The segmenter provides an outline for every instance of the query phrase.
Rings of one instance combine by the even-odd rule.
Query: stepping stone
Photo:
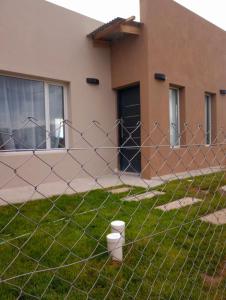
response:
[[[218,271],[217,270],[217,275],[213,276],[211,276],[207,274],[201,274],[202,278],[203,278],[204,284],[213,287],[218,287],[224,280],[225,277],[226,279],[226,260],[222,262]]]
[[[226,195],[226,186],[222,186],[220,189],[221,193],[224,195]]]
[[[226,209],[222,209],[222,210],[217,211],[211,214],[205,216],[201,218],[202,221],[212,223],[210,224],[218,225],[222,225],[226,224]]]
[[[118,194],[128,192],[132,189],[129,187],[124,187],[120,188],[115,188],[107,191],[113,194]]]
[[[164,192],[156,191],[152,191],[148,192],[141,194],[134,195],[126,197],[121,200],[130,202],[134,201],[138,201],[148,199],[150,199],[156,196],[162,195],[166,194]]]
[[[191,197],[186,197],[181,199],[168,203],[167,204],[156,207],[156,209],[159,209],[163,211],[168,211],[176,209],[178,209],[195,204],[196,203],[203,201],[203,200]]]

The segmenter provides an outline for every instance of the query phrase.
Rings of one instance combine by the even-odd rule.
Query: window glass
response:
[[[169,111],[170,117],[170,142],[171,146],[178,146],[180,142],[180,133],[179,114],[179,93],[178,89],[172,89],[174,88],[170,89],[169,101],[169,105],[170,113]]]
[[[64,104],[63,87],[61,86],[53,85],[49,85],[49,100],[50,122],[50,130],[51,148],[63,148],[65,147],[65,143],[64,122],[63,124],[64,118]]]
[[[0,150],[34,149],[45,149],[46,145],[45,137],[46,133],[45,116],[44,87],[44,82],[3,76],[0,76]]]
[[[205,95],[205,142],[207,145],[211,144],[211,131],[212,127],[211,120],[212,116],[211,115],[211,108],[212,102],[211,95]]]

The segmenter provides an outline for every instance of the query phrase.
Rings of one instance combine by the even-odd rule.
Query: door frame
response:
[[[121,87],[116,90],[117,94],[117,120],[120,120],[120,108],[121,110],[120,101],[120,92],[127,89],[139,87],[139,103],[141,108],[140,93],[140,82],[137,82],[135,83]],[[122,157],[119,152],[118,156],[118,168],[119,172],[124,172],[122,173],[130,174],[135,176],[139,176],[141,174],[142,170],[141,148],[140,151],[140,170],[139,172],[123,171],[122,166],[122,161],[121,163]],[[121,146],[121,124],[120,122],[118,127],[117,134],[117,138],[118,148],[122,147]],[[140,122],[141,120],[141,109],[140,111]],[[141,131],[140,134],[141,135]],[[141,138],[141,136],[139,137]]]

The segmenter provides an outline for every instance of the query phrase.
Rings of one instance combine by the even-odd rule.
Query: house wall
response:
[[[152,137],[149,141],[149,145],[169,143],[168,139],[169,121],[169,89],[170,85],[182,87],[181,103],[184,114],[181,121],[189,124],[191,134],[187,132],[183,138],[185,143],[203,143],[203,136],[200,129],[197,134],[197,124],[204,126],[205,118],[204,93],[209,92],[215,94],[216,108],[216,131],[226,130],[226,105],[225,96],[221,96],[219,91],[226,88],[226,56],[225,52],[226,46],[226,33],[173,1],[169,0],[141,0],[141,20],[144,24],[141,36],[134,40],[135,48],[129,39],[118,43],[112,47],[112,83],[114,88],[132,83],[134,79],[141,82],[144,92],[141,96],[141,103],[145,108],[142,115],[142,120]],[[198,149],[194,147],[175,149],[167,147],[151,150],[143,149],[143,153],[150,158],[150,167],[146,169],[144,177],[188,170],[224,163],[223,152],[203,146]],[[155,72],[165,73],[168,79],[164,82],[159,82],[154,79]],[[156,121],[165,135],[165,139],[158,129],[153,130]],[[225,140],[222,134],[218,141]],[[121,74],[119,80],[116,74]],[[141,67],[146,63],[146,68]]]
[[[32,77],[61,81],[68,86],[68,118],[71,122],[71,127],[81,131],[93,146],[111,146],[116,143],[116,132],[112,131],[111,137],[114,143],[106,141],[106,136],[91,122],[96,119],[106,131],[112,130],[116,117],[116,97],[111,87],[110,56],[110,49],[94,48],[92,42],[87,39],[86,35],[99,26],[100,22],[42,0],[0,0],[0,38],[1,42],[0,53],[0,74],[21,74]],[[102,150],[99,157],[93,150],[80,151],[71,149],[70,156],[64,151],[45,151],[34,156],[33,153],[0,153],[0,188],[30,184],[36,185],[44,181],[70,180],[76,176],[96,176],[112,172],[117,167],[116,150]],[[74,129],[69,129],[69,148],[89,147]],[[100,86],[91,86],[86,83],[86,77],[94,77],[100,80]],[[112,163],[107,167],[104,159]],[[55,176],[50,166],[54,166]],[[87,172],[82,171],[81,163]],[[17,174],[13,172],[17,167]]]
[[[149,99],[149,92],[148,83],[149,79],[148,60],[148,47],[147,28],[145,23],[142,28],[142,34],[139,36],[132,36],[122,40],[113,42],[111,49],[111,63],[112,85],[113,89],[117,90],[121,88],[139,83],[140,85],[141,121],[142,120],[141,132],[141,136],[142,144],[145,145],[145,141],[147,137],[147,132],[149,132],[149,123],[150,123],[148,111],[150,103],[147,99]],[[142,175],[145,177],[149,178],[149,170],[145,168],[148,159],[150,155],[148,148],[143,148],[141,157]]]

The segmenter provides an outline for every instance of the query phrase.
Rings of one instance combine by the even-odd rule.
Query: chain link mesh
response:
[[[1,174],[0,195],[0,299],[198,299],[226,299],[226,251],[225,247],[226,233],[226,198],[225,155],[226,151],[225,134],[223,128],[213,137],[211,145],[205,146],[205,131],[201,125],[193,126],[185,124],[180,134],[180,147],[169,146],[170,127],[167,131],[156,122],[149,131],[140,122],[130,132],[119,119],[109,130],[95,120],[84,130],[77,129],[68,121],[64,121],[61,125],[70,138],[70,148],[51,151],[40,151],[46,140],[34,150],[29,150],[29,145],[20,139],[18,135],[0,132],[5,141],[0,145],[0,163]],[[123,262],[113,262],[107,250],[106,235],[111,232],[111,222],[115,220],[121,220],[126,222],[126,241],[123,247]],[[12,141],[21,144],[24,151],[10,152],[7,147]],[[21,129],[34,126],[44,130],[37,120],[29,118]],[[141,174],[130,174],[136,171],[135,161],[139,155],[142,166]],[[117,135],[123,129],[127,137],[119,147]],[[139,128],[141,132],[141,144],[133,137]],[[124,161],[123,171],[118,171],[120,159]],[[52,138],[52,133],[46,132],[47,138]],[[59,141],[59,148],[64,148],[64,144]],[[128,149],[133,154],[128,156]]]

